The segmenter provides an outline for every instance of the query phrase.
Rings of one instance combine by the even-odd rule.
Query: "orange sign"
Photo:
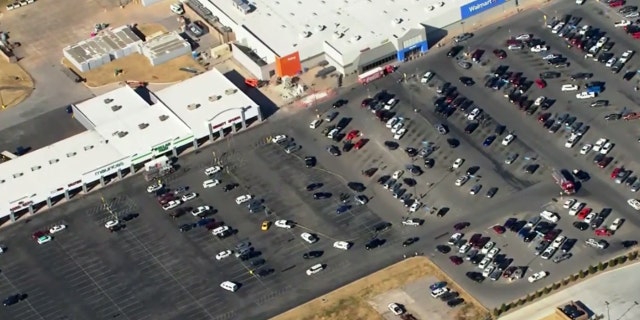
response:
[[[299,52],[294,52],[294,53],[287,55],[283,57],[276,57],[276,73],[279,77],[288,76],[294,76],[298,74],[302,69],[300,59]]]

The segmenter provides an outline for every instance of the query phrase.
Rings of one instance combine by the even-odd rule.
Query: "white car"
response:
[[[512,133],[511,133],[506,136],[505,137],[502,141],[502,145],[504,146],[508,146],[510,144],[515,140],[516,136]]]
[[[185,194],[181,197],[181,199],[184,203],[185,202],[195,199],[198,195],[196,193],[192,192],[189,193]]]
[[[567,140],[565,143],[565,147],[568,148],[573,148],[577,143],[580,138],[580,136],[576,134],[571,134],[571,135]]]
[[[287,220],[276,220],[274,224],[277,227],[286,229],[290,229],[292,228],[292,224]]]
[[[455,185],[459,187],[460,187],[466,183],[469,179],[469,176],[465,175],[460,177],[455,181]]]
[[[401,307],[396,303],[392,303],[388,305],[389,310],[395,315],[401,315],[405,313],[404,309]]]
[[[483,270],[482,274],[485,278],[488,277],[495,271],[496,267],[494,264],[490,264]]]
[[[515,37],[516,40],[525,41],[530,40],[532,36],[531,34],[521,34]]]
[[[315,129],[320,126],[320,124],[324,121],[321,119],[316,119],[311,122],[309,126],[311,129]]]
[[[558,222],[559,218],[559,215],[556,213],[546,210],[545,210],[540,213],[540,217],[541,217],[544,219],[554,223]]]
[[[393,133],[395,133],[404,127],[404,122],[400,121],[398,121],[392,126],[391,131]]]
[[[580,150],[580,154],[585,155],[594,147],[592,145],[587,143],[588,144],[584,144]]]
[[[531,283],[535,282],[544,278],[549,274],[545,271],[541,271],[536,273],[528,277],[528,281]]]
[[[583,209],[586,205],[586,203],[580,202],[576,202],[570,207],[569,212],[569,214],[573,216],[575,215]]]
[[[212,230],[212,235],[216,236],[224,233],[231,230],[229,226],[221,226]]]
[[[576,93],[576,98],[579,99],[589,99],[594,98],[598,95],[594,92],[588,92],[584,91],[586,92],[581,92],[577,94]]]
[[[406,226],[419,226],[422,224],[422,220],[421,220],[418,218],[405,218],[402,220],[402,224]]]
[[[486,257],[481,260],[482,261],[478,264],[478,268],[480,269],[484,269],[488,267],[487,266],[492,262],[492,259],[487,257]]]
[[[584,25],[578,32],[579,35],[584,35],[591,30],[591,26],[587,25]]]
[[[614,57],[610,58],[607,62],[606,60],[605,66],[607,67],[611,67],[617,62],[617,58]]]
[[[220,166],[213,166],[206,169],[205,170],[205,174],[208,175],[212,175],[221,171],[222,169],[222,167]]]
[[[600,154],[601,154],[605,155],[609,153],[614,146],[615,145],[611,142],[607,142],[602,146],[600,150]]]
[[[568,209],[569,209],[578,201],[575,199],[566,199],[563,204],[563,208]]]
[[[165,186],[161,183],[158,183],[150,185],[147,188],[147,192],[150,193],[156,192],[157,191],[163,188]]]
[[[434,76],[435,74],[433,72],[429,71],[424,74],[421,79],[421,83],[425,84],[429,82]]]
[[[193,209],[191,212],[192,215],[198,217],[207,212],[212,208],[209,206],[198,206],[198,207]]]
[[[231,281],[225,281],[220,284],[220,287],[226,290],[233,292],[235,292],[239,287],[237,284]]]
[[[235,200],[236,204],[240,205],[241,204],[246,202],[254,198],[253,197],[253,196],[249,194],[245,194],[247,195],[242,195],[236,198]]]
[[[556,237],[551,244],[552,247],[556,248],[560,248],[565,241],[566,241],[567,237],[562,235],[560,235]]]
[[[489,251],[494,247],[496,243],[492,241],[490,241],[486,243],[481,250],[481,253],[484,254],[488,254]]]
[[[448,241],[449,246],[450,245],[453,245],[459,241],[463,236],[463,234],[461,233],[456,233],[452,235]]]
[[[205,188],[211,188],[216,186],[220,184],[221,182],[220,180],[216,179],[208,179],[210,180],[205,180],[202,185],[204,189]]]
[[[409,212],[413,213],[417,212],[422,205],[423,204],[419,201],[415,200],[411,205],[409,209]]]
[[[52,226],[49,230],[49,233],[52,234],[60,232],[66,229],[66,225],[62,224],[58,224],[60,225],[56,225]]]
[[[392,174],[392,178],[397,180],[398,179],[403,175],[404,171],[402,170],[398,170],[396,171]]]
[[[431,295],[433,298],[437,298],[450,291],[451,290],[447,287],[444,287],[431,291]]]
[[[579,86],[575,84],[565,84],[561,86],[561,91],[565,92],[568,91],[575,91],[579,90]]]
[[[272,143],[280,143],[288,139],[287,135],[277,135],[273,137],[272,138]]]
[[[326,137],[330,139],[334,139],[339,134],[340,130],[336,128],[335,128],[328,132],[328,133]]]
[[[347,250],[350,249],[351,245],[351,243],[346,241],[336,241],[335,243],[334,241],[333,247],[339,249],[343,250]]]
[[[473,121],[482,113],[482,109],[476,107],[468,114],[467,118],[469,121]]]
[[[37,238],[37,243],[39,244],[43,244],[51,241],[52,239],[52,237],[48,235],[44,235],[42,236]]]
[[[618,28],[619,27],[623,27],[628,26],[632,24],[632,21],[628,20],[622,20],[614,23],[614,27]]]
[[[324,271],[324,266],[321,264],[317,264],[310,267],[310,268],[306,270],[306,274],[309,276],[313,275],[314,274],[321,272],[323,269]]]
[[[597,214],[595,212],[591,212],[584,218],[584,222],[589,224],[596,218]]]
[[[454,160],[452,167],[453,168],[455,169],[460,168],[465,161],[465,159],[461,158],[456,158],[458,159]]]
[[[115,227],[119,225],[120,221],[116,219],[114,220],[110,220],[105,223],[105,228],[110,229]]]
[[[399,117],[394,117],[390,119],[386,122],[386,127],[390,129],[394,126],[400,121]]]
[[[549,46],[543,45],[538,45],[531,47],[530,51],[536,53],[541,52],[545,52],[549,50],[550,48]]]
[[[218,260],[219,261],[228,257],[232,255],[232,251],[230,250],[225,250],[220,252],[215,256],[216,260]]]
[[[467,253],[471,248],[471,245],[469,243],[465,243],[459,248],[458,253],[463,254]]]
[[[541,96],[537,98],[534,101],[534,105],[536,106],[540,106],[548,99],[545,96]]]
[[[622,218],[616,218],[609,227],[609,228],[611,231],[615,231],[619,229],[622,224],[623,224],[625,220]]]
[[[304,233],[301,233],[301,238],[305,241],[310,244],[312,244],[318,241],[318,238],[314,235],[306,232],[302,232]]]
[[[557,248],[550,246],[549,246],[540,254],[541,258],[547,260],[553,256],[557,250]]]
[[[639,201],[636,199],[628,199],[627,203],[633,208],[636,210],[640,210],[640,201]]]
[[[402,128],[395,133],[393,138],[396,140],[400,140],[403,137],[407,130],[405,129],[407,128]]]
[[[601,47],[605,45],[609,40],[609,38],[605,36],[603,36],[597,41],[596,45],[597,47]]]
[[[500,248],[496,248],[494,247],[487,253],[487,257],[491,259],[493,259],[499,254],[501,250]]]
[[[602,146],[604,146],[608,141],[608,139],[604,138],[599,138],[595,143],[593,147],[593,151],[598,152],[601,150]]]
[[[559,54],[549,54],[541,58],[544,60],[548,60],[555,59],[561,57],[561,55]]]
[[[164,211],[169,210],[175,208],[181,204],[182,203],[181,200],[177,199],[176,200],[172,200],[168,202],[164,205],[162,207]]]

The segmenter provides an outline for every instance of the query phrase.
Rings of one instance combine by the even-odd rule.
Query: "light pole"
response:
[[[610,320],[610,313],[609,304],[611,304],[607,301],[604,301],[606,306],[607,316],[607,320]]]

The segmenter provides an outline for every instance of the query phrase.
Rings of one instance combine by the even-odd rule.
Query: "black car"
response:
[[[320,188],[324,185],[321,183],[310,183],[306,188],[307,191],[312,191]]]
[[[565,253],[570,251],[577,242],[577,239],[571,238],[569,239],[567,239],[563,244],[560,249]]]
[[[185,232],[189,231],[193,228],[193,224],[189,223],[187,224],[183,224],[179,226],[180,233],[181,232]]]
[[[405,247],[409,246],[418,241],[418,238],[416,237],[406,239],[402,244],[404,248]]]
[[[334,108],[338,108],[342,106],[347,104],[348,102],[347,100],[341,99],[339,100],[338,100],[332,104],[333,109]]]
[[[466,86],[471,86],[475,84],[475,82],[472,78],[468,77],[460,77],[459,79],[462,84]]]
[[[448,301],[459,297],[459,293],[454,291],[451,291],[444,294],[439,297],[441,301]]]
[[[493,187],[491,188],[487,191],[486,196],[488,198],[493,198],[496,194],[498,192],[498,188],[497,187]]]
[[[3,301],[4,306],[10,306],[15,304],[26,298],[26,295],[24,294],[15,294],[8,297],[4,300]]]
[[[593,77],[593,73],[578,73],[571,75],[571,79],[574,80],[587,80],[592,78]]]
[[[447,253],[451,252],[451,248],[449,246],[445,245],[437,245],[435,249],[442,254],[449,254]]]
[[[415,165],[412,165],[408,168],[407,168],[410,173],[415,176],[419,176],[424,173],[423,172],[421,168]]]
[[[430,169],[433,168],[434,164],[435,164],[435,160],[432,158],[426,158],[425,157],[424,162],[425,167]]]
[[[479,123],[475,122],[468,123],[464,130],[466,134],[471,134],[479,127]]]
[[[455,299],[449,300],[447,303],[448,306],[452,308],[457,306],[463,304],[465,300],[462,298],[457,298]]]
[[[353,142],[347,141],[343,144],[342,151],[344,152],[348,152],[352,150],[354,146]]]
[[[454,57],[458,55],[464,48],[463,46],[453,46],[447,53],[447,57]]]
[[[313,198],[317,200],[323,199],[327,199],[331,197],[332,195],[331,193],[325,192],[318,192],[313,194]]]
[[[393,141],[385,141],[384,144],[388,149],[392,151],[397,149],[399,146],[399,144]]]
[[[303,254],[303,256],[304,259],[311,259],[318,258],[322,256],[324,252],[322,251],[310,251]]]
[[[391,223],[385,222],[381,222],[377,224],[373,226],[373,228],[375,232],[382,232],[390,229],[392,225]]]
[[[419,152],[416,148],[408,147],[404,149],[406,150],[405,151],[409,157],[413,157],[417,156]]]
[[[573,224],[573,226],[577,229],[581,231],[585,231],[585,230],[589,229],[589,224],[585,222],[579,221],[575,221]]]
[[[539,74],[540,78],[545,79],[550,79],[559,78],[561,75],[561,73],[557,72],[543,72]]]
[[[604,119],[609,121],[613,121],[620,120],[622,117],[623,116],[619,113],[612,113],[604,116]]]
[[[486,278],[479,272],[467,272],[466,275],[469,279],[478,283],[481,283]]]
[[[385,241],[376,237],[365,244],[365,248],[366,250],[370,250],[374,249],[383,245]]]
[[[506,126],[501,124],[497,124],[494,130],[494,133],[497,135],[501,135],[505,132],[506,128]]]
[[[534,173],[538,170],[539,166],[538,164],[529,164],[531,165],[526,165],[523,170],[527,173],[529,174],[533,174]]]
[[[623,79],[627,81],[629,81],[634,77],[637,72],[635,71],[630,71],[628,72],[623,75]]]
[[[130,221],[138,217],[140,215],[136,213],[128,213],[130,214],[126,214],[119,217],[119,220],[124,221]]]
[[[266,261],[264,259],[260,258],[260,259],[253,260],[250,262],[251,266],[258,267],[264,265]]]
[[[304,158],[305,166],[308,168],[315,167],[316,163],[317,165],[317,160],[315,157],[311,156],[307,156]]]
[[[341,151],[340,150],[337,146],[333,145],[332,145],[328,147],[327,146],[327,150],[331,155],[335,156],[339,156],[341,155]]]
[[[234,183],[230,184],[228,184],[223,187],[223,192],[227,192],[232,190],[236,188],[238,186],[240,186],[238,184]]]

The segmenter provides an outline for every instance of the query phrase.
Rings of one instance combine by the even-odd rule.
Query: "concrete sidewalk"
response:
[[[618,269],[598,275],[529,305],[499,318],[501,320],[519,320],[528,319],[532,320],[541,319],[555,312],[555,308],[570,301],[580,301],[593,312],[594,316],[609,320],[625,320],[640,319],[640,292],[637,288],[640,282],[637,277],[640,272],[640,264],[634,263]]]

